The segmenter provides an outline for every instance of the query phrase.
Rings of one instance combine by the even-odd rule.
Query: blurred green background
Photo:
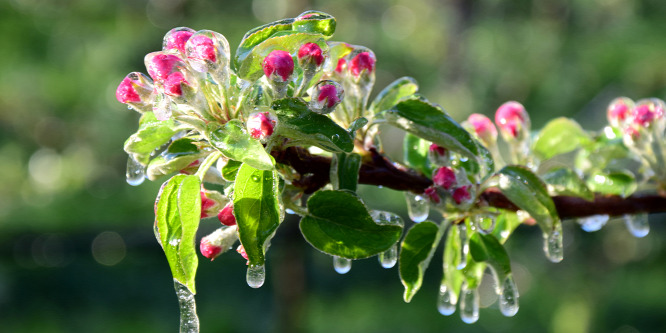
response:
[[[537,128],[556,116],[574,117],[588,129],[600,129],[605,121],[605,106],[615,96],[666,98],[666,4],[661,0],[490,0],[316,1],[256,0],[250,1],[156,0],[0,0],[0,198],[0,323],[2,332],[172,332],[178,329],[178,311],[168,265],[152,233],[152,206],[159,182],[130,187],[124,180],[126,158],[121,144],[137,127],[138,114],[114,100],[116,86],[130,71],[144,71],[143,55],[161,48],[163,34],[178,25],[224,33],[234,50],[244,32],[258,25],[312,9],[326,11],[339,19],[335,39],[370,47],[378,55],[376,92],[397,77],[408,75],[420,81],[422,94],[445,107],[457,121],[474,112],[490,114],[505,100],[523,101]],[[440,316],[435,305],[441,270],[436,256],[422,288],[411,304],[404,304],[397,269],[385,270],[373,259],[356,262],[348,275],[336,275],[329,258],[306,245],[296,231],[297,221],[287,220],[278,232],[268,257],[267,285],[256,291],[246,286],[244,261],[233,252],[212,263],[201,260],[198,276],[198,303],[203,332],[438,332],[451,331],[498,332],[666,332],[666,257],[664,215],[653,215],[651,233],[645,239],[633,239],[620,222],[612,222],[600,232],[585,234],[573,222],[565,225],[565,260],[559,264],[548,263],[541,251],[541,237],[535,228],[521,227],[508,244],[521,297],[521,309],[513,319],[500,316],[489,285],[483,286],[481,318],[476,325],[464,325],[456,314],[451,317]],[[364,187],[363,194],[370,207],[406,213],[401,193]],[[399,134],[386,130],[391,156],[400,156]],[[215,228],[217,221],[202,221],[202,234]]]

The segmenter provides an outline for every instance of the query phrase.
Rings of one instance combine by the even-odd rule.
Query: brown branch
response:
[[[604,195],[596,194],[594,201],[587,201],[578,197],[566,196],[554,196],[553,200],[560,217],[565,218],[581,217],[602,214],[616,216],[627,214],[666,212],[666,197],[655,194],[636,194],[626,198],[614,195]],[[419,194],[433,184],[430,179],[412,170],[393,163],[374,149],[370,149],[368,158],[364,158],[359,174],[359,183],[385,187],[401,191],[409,191]],[[297,147],[290,147],[281,151],[276,151],[272,153],[278,163],[289,165],[300,174],[302,178],[292,183],[296,186],[304,189],[305,193],[312,193],[329,183],[330,158],[310,154],[307,150]],[[491,188],[484,191],[480,199],[486,202],[491,206],[515,211],[519,208],[511,202],[497,188]]]

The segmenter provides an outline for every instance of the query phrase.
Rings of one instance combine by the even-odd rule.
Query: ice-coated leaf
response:
[[[410,133],[406,133],[403,142],[403,153],[405,166],[418,170],[427,176],[431,176],[433,168],[428,157],[428,153],[431,143]]]
[[[240,167],[242,163],[234,160],[228,160],[224,166],[222,168],[221,173],[223,178],[228,181],[235,181],[237,172]]]
[[[301,219],[300,226],[301,231],[306,240],[314,247],[323,252],[348,259],[357,259],[366,258],[378,254],[387,250],[398,241],[402,232],[402,226],[396,225],[380,225],[374,222],[362,201],[354,193],[347,191],[317,191],[307,201],[308,214]]]
[[[351,137],[355,136],[355,132],[360,129],[364,127],[368,122],[367,118],[362,117],[360,117],[356,119],[349,125],[348,132],[353,136]]]
[[[533,145],[533,152],[541,159],[547,159],[559,154],[567,153],[576,149],[582,144],[590,143],[590,139],[588,135],[580,126],[576,121],[568,118],[561,117],[552,120],[541,130]]]
[[[499,179],[499,188],[504,195],[513,203],[521,209],[529,213],[545,233],[550,233],[554,227],[554,223],[559,223],[559,217],[552,199],[549,195],[545,183],[526,167],[512,165],[505,167],[498,171]]]
[[[300,32],[319,33],[329,39],[334,34],[336,27],[336,20],[332,15],[318,11],[310,10],[299,15],[292,24],[292,30]]]
[[[133,154],[136,160],[145,165],[147,164],[151,153],[166,143],[179,131],[184,128],[178,125],[171,119],[163,121],[157,120],[155,116],[152,112],[147,112],[142,114],[139,124],[139,128],[137,132],[131,135],[126,141],[124,145],[124,150],[129,154]]]
[[[471,256],[467,256],[467,262],[465,268],[460,270],[456,267],[460,258],[460,247],[459,230],[453,225],[449,230],[445,240],[443,260],[443,283],[446,283],[456,297],[460,294],[460,290],[464,280],[470,288],[475,288],[479,286],[481,282],[486,265],[482,263],[475,262]]]
[[[401,77],[390,84],[379,93],[370,106],[370,110],[374,113],[388,110],[398,103],[402,99],[416,94],[418,90],[418,84],[412,77]]]
[[[149,180],[155,180],[162,176],[179,171],[185,168],[195,161],[205,156],[206,152],[201,152],[191,139],[187,138],[182,138],[172,142],[164,153],[150,161],[148,165],[146,174]]]
[[[501,212],[496,218],[496,223],[492,233],[493,236],[498,239],[501,244],[504,244],[509,237],[513,232],[521,223],[517,216],[515,212],[505,210]]]
[[[235,63],[237,68],[239,68],[240,64],[248,55],[253,48],[273,35],[278,32],[291,30],[294,19],[285,19],[263,25],[255,28],[247,32],[242,39],[236,52]]]
[[[469,245],[472,258],[477,262],[484,262],[491,266],[497,277],[497,281],[503,281],[507,275],[511,273],[511,269],[510,260],[505,248],[502,245],[493,235],[486,235],[479,233],[475,233],[471,236]]]
[[[553,195],[563,195],[579,197],[589,201],[594,201],[594,193],[590,190],[582,179],[572,170],[566,167],[558,167],[550,170],[542,176],[542,178],[552,192]]]
[[[347,190],[355,192],[357,187],[360,167],[361,165],[361,155],[354,153],[337,153],[332,156],[330,175],[331,184],[334,189]]]
[[[465,129],[446,114],[441,107],[434,105],[430,103],[422,97],[411,97],[403,100],[387,111],[382,112],[383,116],[387,121],[395,126],[413,134],[421,138],[428,140],[471,159],[477,159],[478,151],[476,142]]]
[[[319,45],[323,52],[327,52],[327,46],[321,34],[296,32],[292,31],[282,31],[274,34],[274,35],[255,46],[239,64],[237,72],[240,78],[253,82],[260,78],[263,74],[262,63],[265,57],[271,52],[275,50],[282,50],[294,55],[304,43],[315,43]]]
[[[353,139],[349,132],[335,123],[332,119],[324,115],[318,114],[309,110],[306,103],[302,100],[297,98],[288,98],[280,100],[274,102],[272,107],[276,112],[278,119],[278,124],[276,128],[276,133],[291,139],[301,145],[313,145],[325,150],[332,152],[351,152],[353,149]]]
[[[174,279],[186,286],[192,293],[196,293],[195,288],[195,276],[198,265],[198,260],[195,243],[195,238],[201,215],[200,179],[193,175],[176,175],[164,183],[157,198],[155,209],[156,217],[154,227],[155,236],[162,247],[169,263]]]
[[[263,265],[265,260],[265,254],[269,243],[282,219],[279,198],[279,177],[276,170],[261,170],[254,168],[245,162],[239,169],[235,181],[233,204],[234,215],[238,226],[239,238],[247,254],[250,265]]]
[[[406,302],[410,302],[413,297],[421,287],[424,274],[437,247],[441,238],[441,233],[437,224],[429,221],[425,221],[414,225],[408,232],[401,244],[401,248],[399,258],[399,270],[402,283],[405,288],[403,297]]]
[[[592,191],[604,194],[610,194],[619,195],[623,197],[628,197],[636,191],[637,187],[637,183],[633,174],[627,170],[620,170],[618,171],[606,172],[598,171],[591,174],[587,179],[587,184]]]
[[[260,141],[253,138],[246,132],[240,120],[231,120],[225,124],[222,128],[212,129],[209,135],[211,143],[227,158],[245,163],[257,169],[264,170],[269,170],[273,169],[274,162],[270,155],[268,155]]]

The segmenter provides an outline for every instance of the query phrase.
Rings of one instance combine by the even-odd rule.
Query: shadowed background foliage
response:
[[[7,0],[0,2],[0,224],[0,320],[6,332],[168,332],[177,329],[178,313],[168,266],[152,233],[152,202],[161,182],[132,187],[124,182],[125,155],[122,149],[123,140],[136,130],[138,115],[114,100],[115,86],[131,71],[144,71],[143,55],[161,48],[162,35],[175,26],[215,30],[227,36],[233,51],[244,33],[252,27],[311,9],[326,11],[339,19],[335,39],[370,47],[377,54],[377,90],[406,74],[419,80],[422,93],[461,121],[471,112],[490,114],[506,99],[524,103],[536,129],[555,116],[575,117],[587,129],[599,130],[605,121],[605,106],[615,96],[666,98],[666,5],[660,0],[499,0],[319,1],[255,0],[251,1],[155,0],[149,1]],[[246,286],[244,260],[232,252],[211,263],[201,260],[198,278],[198,305],[204,332],[437,332],[462,329],[483,332],[649,332],[666,330],[662,309],[666,308],[664,216],[651,216],[652,233],[637,241],[616,221],[597,233],[585,234],[572,223],[565,223],[565,261],[551,265],[540,252],[541,236],[535,228],[521,227],[508,244],[521,297],[521,309],[514,319],[500,316],[489,284],[483,287],[481,318],[474,326],[463,325],[457,314],[449,318],[439,315],[434,304],[442,269],[436,256],[420,292],[410,304],[404,304],[397,269],[383,270],[374,259],[355,262],[350,273],[341,277],[333,271],[331,259],[306,245],[297,232],[297,221],[287,220],[279,229],[268,256],[267,285],[256,291]],[[405,206],[400,193],[363,187],[362,194],[371,208],[395,211],[405,216]],[[388,154],[399,158],[401,134],[385,128],[384,136]],[[201,234],[216,228],[218,221],[204,220]]]

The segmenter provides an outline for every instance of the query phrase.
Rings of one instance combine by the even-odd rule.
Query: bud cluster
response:
[[[475,191],[474,187],[469,180],[464,169],[457,169],[450,166],[443,166],[436,169],[433,174],[433,185],[425,190],[424,194],[433,204],[438,205],[448,202],[451,206],[446,210],[466,209],[472,204],[475,197]]]

